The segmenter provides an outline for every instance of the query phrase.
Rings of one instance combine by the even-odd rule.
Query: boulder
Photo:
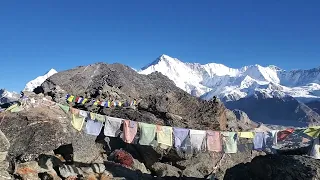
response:
[[[70,123],[64,112],[57,108],[59,107],[54,108],[44,107],[40,107],[38,108],[32,108],[28,110],[17,113],[6,113],[4,119],[1,124],[0,129],[5,135],[11,144],[8,156],[9,160],[15,159],[19,162],[25,162],[35,160],[39,155],[53,150],[64,144],[70,144],[72,139]]]
[[[95,136],[89,135],[84,133],[84,129],[83,132],[76,134],[73,140],[72,139],[73,153],[73,161],[77,162],[88,163],[103,163],[104,160],[103,153],[105,150],[99,144],[95,143],[95,141],[97,137]]]
[[[283,156],[273,155],[268,155],[266,156],[261,156],[254,158],[251,162],[245,163],[241,163],[227,170],[224,179],[227,180],[240,180],[244,179],[261,180],[267,180],[271,179],[278,180],[307,179],[320,179],[320,163],[318,160],[310,158],[311,157],[291,155],[287,156],[281,155]]]
[[[133,163],[132,167],[134,170],[138,170],[145,174],[151,174],[151,172],[147,169],[145,165],[139,161],[135,159],[133,159]]]
[[[57,174],[54,169],[50,168],[49,169],[45,169],[39,166],[38,162],[34,161],[29,161],[31,162],[28,162],[17,164],[14,174],[20,177],[24,180],[35,180],[39,179],[39,176],[48,177],[54,178],[52,179],[54,180],[61,180],[61,179]]]
[[[181,171],[180,169],[176,167],[171,165],[158,162],[157,162],[152,165],[152,169],[156,174],[159,177],[178,177],[176,178],[180,177],[181,173]]]

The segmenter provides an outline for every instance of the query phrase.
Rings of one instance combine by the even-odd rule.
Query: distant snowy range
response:
[[[176,58],[173,58],[167,55],[162,55],[150,64],[142,68],[138,73],[145,74],[149,74],[153,72],[160,72],[172,80],[180,88],[194,96],[200,97],[205,100],[210,100],[215,96],[225,103],[227,108],[232,109],[239,109],[247,113],[251,120],[268,124],[277,124],[289,126],[305,126],[309,124],[317,124],[320,120],[320,67],[307,70],[297,70],[287,71],[272,65],[265,67],[258,65],[252,65],[243,67],[238,69],[230,68],[222,64],[212,63],[207,64],[191,63],[185,63]]]
[[[210,100],[215,96],[224,103],[226,107],[232,110],[237,109],[246,112],[251,120],[267,124],[302,127],[303,126],[318,124],[320,120],[320,67],[307,70],[295,70],[287,71],[272,65],[265,67],[258,65],[253,65],[247,66],[237,69],[228,67],[222,64],[212,63],[205,64],[193,63],[187,63],[167,55],[162,55],[154,61],[136,72],[143,74],[150,74],[154,72],[159,72],[171,79],[178,87],[191,94],[205,100]],[[56,73],[56,70],[52,69],[47,73],[29,82],[25,87],[24,91],[31,91],[42,84],[46,79]],[[9,92],[3,89],[0,92],[0,102],[4,102],[12,100],[18,97],[17,93]]]

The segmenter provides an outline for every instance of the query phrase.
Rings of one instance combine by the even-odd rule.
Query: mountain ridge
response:
[[[314,68],[307,70],[297,70],[287,71],[273,65],[264,67],[257,64],[247,66],[237,69],[228,67],[222,64],[212,63],[205,64],[193,63],[185,63],[176,58],[172,58],[167,55],[162,55],[148,67],[138,72],[142,74],[149,74],[153,72],[159,72],[165,75],[170,79],[180,88],[192,95],[205,100],[210,100],[214,97],[217,97],[224,102],[227,108],[234,110],[238,109],[247,113],[251,120],[267,124],[271,124],[297,126],[307,126],[313,124],[318,124],[320,121],[320,117],[318,113],[317,103],[312,103],[310,108],[305,103],[320,100],[320,68]]]
[[[156,71],[160,72],[173,80],[178,87],[188,92],[188,93],[200,96],[208,100],[215,96],[216,96],[227,101],[232,100],[237,100],[241,98],[248,97],[256,91],[264,92],[268,92],[272,98],[272,93],[289,95],[296,98],[300,101],[309,101],[317,99],[320,99],[320,68],[315,68],[307,70],[299,70],[287,71],[273,65],[271,65],[264,67],[257,64],[247,66],[237,69],[228,67],[222,64],[212,63],[205,64],[193,63],[185,63],[176,58],[173,58],[167,55],[162,55],[154,61],[140,70],[139,73],[144,74],[149,74]]]

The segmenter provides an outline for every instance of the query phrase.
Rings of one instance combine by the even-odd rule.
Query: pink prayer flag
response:
[[[135,136],[137,133],[137,123],[130,123],[130,120],[124,120],[123,123],[124,136],[123,137],[124,142],[128,143],[132,143],[132,140],[133,142]]]
[[[207,131],[207,145],[208,151],[221,152],[222,150],[222,146],[220,132],[216,131],[209,131],[211,130]]]

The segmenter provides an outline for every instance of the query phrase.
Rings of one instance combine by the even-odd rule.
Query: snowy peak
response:
[[[7,103],[18,100],[20,95],[18,93],[14,92],[10,92],[4,89],[0,89],[0,104],[5,103]]]
[[[214,95],[226,101],[231,101],[238,100],[242,98],[254,95],[255,92],[264,93],[266,97],[283,97],[287,95],[294,97],[301,101],[307,101],[316,99],[320,99],[320,69],[316,68],[308,70],[302,70],[286,71],[276,66],[272,65],[264,67],[257,64],[243,67],[238,69],[228,67],[222,64],[212,63],[205,64],[193,63],[185,63],[176,58],[173,58],[167,55],[162,55],[149,65],[141,69],[138,73],[145,74],[149,74],[156,71],[166,75],[169,79],[173,80],[178,87],[193,95],[201,97],[205,99],[211,99]]]
[[[142,68],[142,70],[144,70],[153,66],[160,64],[169,64],[177,62],[181,62],[182,64],[182,62],[175,58],[173,58],[167,55],[163,54],[160,56],[154,61],[148,65]]]
[[[24,91],[32,91],[37,87],[41,85],[46,79],[53,75],[57,73],[58,72],[54,69],[50,69],[45,75],[37,77],[37,78],[27,83],[24,89]]]

